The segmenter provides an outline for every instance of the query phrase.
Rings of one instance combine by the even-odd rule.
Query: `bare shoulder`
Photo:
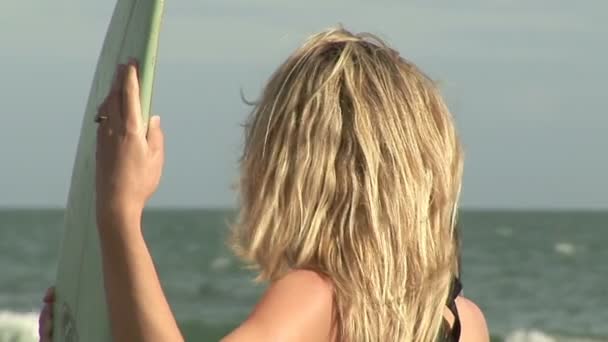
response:
[[[270,285],[245,322],[229,335],[224,338],[221,342],[290,341],[329,341],[332,326],[333,288],[330,282],[315,272],[303,270],[295,270]]]
[[[460,296],[455,300],[458,311],[462,327],[461,337],[460,340],[469,342],[489,342],[490,340],[488,328],[484,315],[480,308],[472,301],[464,297]]]

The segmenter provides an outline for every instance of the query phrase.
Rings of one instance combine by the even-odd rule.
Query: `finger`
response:
[[[105,104],[108,105],[111,99],[120,98],[121,96],[121,91],[122,81],[124,77],[124,65],[119,63],[116,67],[115,72],[110,88],[109,92],[104,101]],[[104,113],[107,114],[109,113]]]
[[[152,153],[164,153],[164,134],[161,127],[160,116],[156,116],[151,117],[150,121],[147,135],[148,147]]]
[[[43,329],[43,335],[48,337],[52,337],[53,327],[52,317],[49,317],[46,322]]]
[[[124,127],[124,115],[122,106],[123,96],[124,93],[123,88],[124,82],[126,78],[127,66],[124,64],[120,64],[117,69],[117,76],[113,85],[109,96],[107,101],[108,103],[107,109],[110,123],[115,130],[117,130]]]
[[[125,77],[123,81],[122,107],[122,111],[125,121],[125,128],[128,133],[143,133],[143,126],[141,113],[140,90],[138,76],[137,63],[134,59],[130,59],[129,64],[127,65]]]
[[[40,339],[40,341],[49,341],[52,333],[52,309],[48,306],[45,305],[40,314],[39,321],[39,327],[38,331]]]
[[[98,111],[97,114],[100,115],[108,115],[108,98],[106,98],[102,104],[98,107]],[[97,128],[97,133],[98,141],[101,136],[103,132],[104,128],[103,126],[108,123],[106,122],[99,122]]]
[[[110,89],[110,93],[113,91],[118,91],[120,88],[122,78],[122,74],[123,64],[117,64],[115,68],[115,69]]]
[[[100,110],[105,106],[107,107],[109,100],[113,95],[117,95],[120,93],[121,85],[122,85],[123,71],[124,66],[122,64],[118,64],[115,69],[111,84],[110,83],[110,88],[106,96],[103,101],[98,108]]]
[[[53,287],[49,287],[47,290],[43,299],[43,302],[48,303],[53,303],[55,300],[55,288]]]
[[[50,318],[51,318],[50,315],[49,310],[50,312],[50,308],[48,305],[44,305],[40,313],[39,318],[39,322],[41,326]]]
[[[111,115],[110,113],[115,110],[116,105],[111,105],[114,100],[110,96],[99,108],[98,114],[107,116],[107,119],[99,123],[97,129],[97,148],[101,144],[105,144],[105,142],[108,138],[112,136],[114,132],[118,129],[117,127],[121,123],[116,121],[120,121],[120,117],[115,115]]]

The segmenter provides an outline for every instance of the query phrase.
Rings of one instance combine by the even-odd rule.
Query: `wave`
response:
[[[0,310],[0,342],[38,342],[38,312],[29,312],[25,313]],[[608,336],[604,337],[593,337],[560,335],[547,333],[536,329],[517,329],[504,336],[492,334],[491,342],[608,342]],[[180,321],[180,325],[187,340],[201,340],[220,339],[233,328],[236,326],[235,322],[229,322],[220,325],[210,324],[199,321],[192,321]]]
[[[21,313],[17,312],[0,310],[0,342],[38,342],[38,312]]]
[[[557,334],[551,334],[535,329],[517,329],[507,335],[504,339],[497,336],[493,336],[492,341],[513,342],[604,342],[608,341],[608,337],[573,336]]]
[[[232,265],[232,260],[228,257],[216,257],[211,261],[210,266],[211,269],[216,271],[229,269],[228,268]]]
[[[568,256],[571,256],[575,254],[576,250],[575,246],[573,244],[566,242],[560,242],[555,244],[554,248],[556,253]]]

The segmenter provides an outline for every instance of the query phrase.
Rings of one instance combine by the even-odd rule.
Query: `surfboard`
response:
[[[120,63],[126,63],[129,57],[135,57],[139,62],[139,71],[142,111],[142,119],[146,124],[149,118],[161,23],[165,0],[117,0],[97,64],[86,107],[79,138],[65,213],[64,235],[60,250],[56,282],[56,301],[54,307],[53,326],[53,342],[104,342],[111,341],[108,313],[104,294],[100,247],[96,229],[95,198],[95,159],[96,125],[93,120],[98,108],[109,92],[116,67]]]

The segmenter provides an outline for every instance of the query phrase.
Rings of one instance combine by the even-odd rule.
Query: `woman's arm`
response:
[[[101,247],[106,298],[110,312],[113,341],[122,342],[170,342],[184,341],[164,294],[151,257],[140,229],[140,221],[138,217],[125,217],[105,223],[114,227],[100,227],[100,230],[113,233],[101,234]]]
[[[113,340],[119,342],[163,342],[184,341],[163,292],[150,254],[144,240],[141,228],[141,218],[145,204],[155,191],[159,183],[163,164],[163,136],[158,117],[152,118],[147,130],[141,121],[141,109],[139,99],[139,86],[135,61],[119,67],[110,93],[99,109],[96,160],[96,191],[97,223],[101,246],[105,291],[110,317]]]

